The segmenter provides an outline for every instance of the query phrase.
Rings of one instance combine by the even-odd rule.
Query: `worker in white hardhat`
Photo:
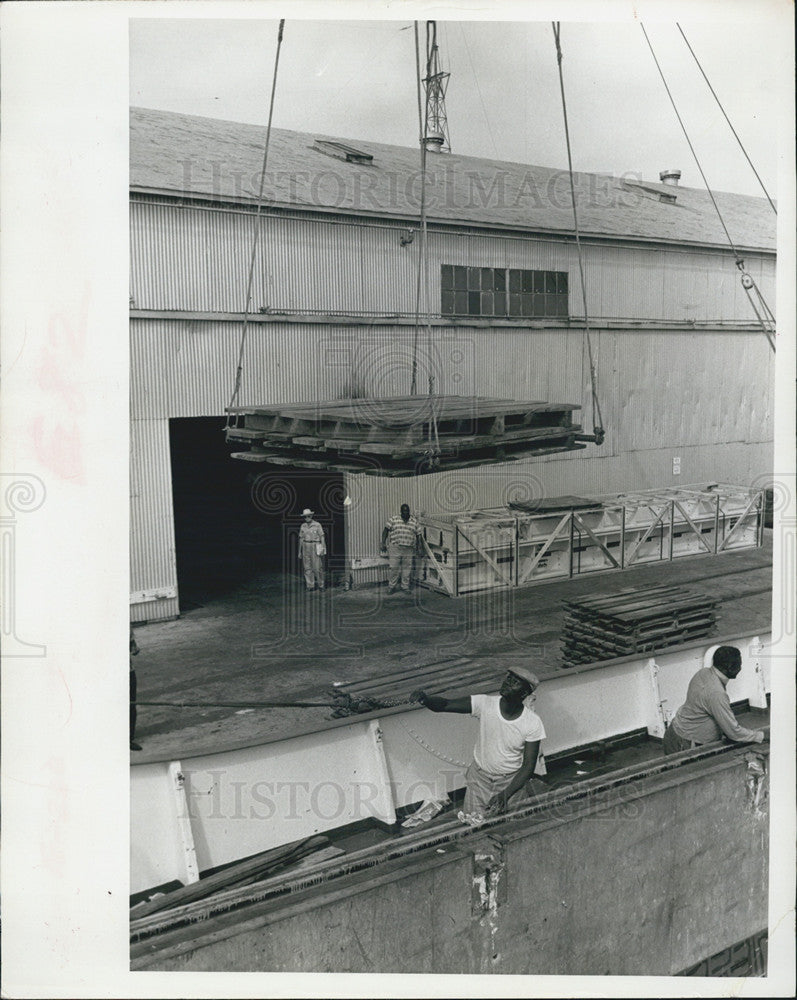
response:
[[[510,799],[523,789],[527,795],[532,794],[528,785],[535,773],[546,774],[540,755],[540,745],[546,734],[541,720],[531,707],[532,697],[540,682],[537,676],[525,667],[513,666],[504,678],[498,695],[479,694],[450,699],[439,696],[430,696],[421,690],[413,694],[413,699],[432,711],[471,714],[479,720],[479,736],[474,749],[474,758],[466,773],[466,791],[463,809],[457,816],[463,822],[478,827],[486,817],[500,814],[506,810]]]
[[[299,532],[299,547],[298,558],[302,564],[307,591],[313,591],[316,587],[320,590],[324,590],[325,585],[324,570],[324,557],[326,553],[326,544],[323,528],[314,518],[314,511],[306,507],[302,512],[304,520]]]
[[[666,729],[663,740],[663,747],[665,754],[675,753],[718,740],[722,736],[735,743],[761,743],[765,738],[764,730],[749,730],[739,725],[734,715],[726,688],[729,681],[737,677],[741,670],[742,659],[740,650],[734,646],[712,646],[704,656],[703,667],[692,678],[689,683],[685,702],[678,710]]]

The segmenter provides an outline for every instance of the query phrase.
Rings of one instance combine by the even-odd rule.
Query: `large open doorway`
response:
[[[330,584],[342,568],[344,555],[344,490],[342,474],[257,464],[231,459],[231,449],[225,442],[223,418],[177,418],[169,421],[177,571],[181,612],[215,597],[229,594],[266,575],[291,574],[300,579],[296,551],[302,508],[313,509],[327,536]]]

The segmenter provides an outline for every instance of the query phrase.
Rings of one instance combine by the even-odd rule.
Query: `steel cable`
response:
[[[244,316],[233,392],[228,407],[228,411],[233,407],[240,391],[242,375],[244,352],[250,317],[254,270],[261,228],[263,196],[271,134],[278,68],[285,20],[281,19],[279,24],[266,135],[256,211],[253,226],[252,248],[248,273]],[[229,428],[231,414],[228,412],[227,424]]]
[[[592,401],[592,416],[593,428],[598,444],[602,442],[604,433],[599,401],[597,393],[597,379],[591,341],[588,314],[584,263],[580,239],[571,149],[562,66],[563,57],[560,40],[560,22],[552,22],[556,50],[567,152],[569,177],[574,221],[574,230],[580,277],[585,327],[585,338],[587,349],[590,373]]]

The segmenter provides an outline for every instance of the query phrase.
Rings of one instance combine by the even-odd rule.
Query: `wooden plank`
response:
[[[440,439],[439,446],[426,440],[411,446],[399,447],[380,446],[376,447],[361,445],[358,452],[365,454],[379,453],[394,460],[403,460],[423,457],[430,449],[435,449],[441,456],[463,454],[478,453],[492,449],[497,453],[497,460],[503,461],[507,457],[534,453],[546,447],[554,446],[563,447],[569,439],[570,435],[551,435],[547,434],[536,440],[509,442],[496,440],[486,444],[470,447],[464,446],[465,439],[455,442]]]
[[[329,451],[309,453],[315,458],[307,458],[301,453],[295,455],[289,448],[284,455],[264,452],[248,453],[243,452],[233,453],[233,457],[249,461],[268,462],[275,465],[357,472],[393,477],[403,477],[437,471],[455,470],[501,463],[508,464],[545,455],[565,453],[585,449],[585,444],[573,442],[566,444],[522,449],[510,454],[501,454],[496,447],[494,454],[483,454],[447,456],[442,455],[436,465],[430,465],[423,451],[402,460],[394,460],[387,456],[382,456],[377,466],[377,457],[373,456],[372,463],[368,463],[366,454]],[[346,458],[352,459],[352,464],[346,464]],[[355,464],[359,456],[362,464]]]
[[[424,533],[420,534],[421,541],[427,556],[431,562],[432,566],[436,566],[437,562],[432,551],[429,546]],[[448,594],[453,597],[454,596],[454,588],[450,586],[441,571],[437,570],[438,574],[439,582]]]
[[[255,879],[286,865],[299,860],[316,851],[329,845],[328,838],[321,836],[315,836],[267,851],[247,860],[232,865],[217,873],[158,897],[135,907],[131,912],[135,918],[141,918],[158,911],[187,903],[205,897],[220,888],[226,888],[246,878]]]
[[[664,611],[657,611],[652,608],[633,611],[617,616],[622,623],[632,626],[636,626],[646,621],[660,617],[665,614],[671,618],[682,612],[706,610],[715,607],[718,602],[707,599],[701,602],[689,601],[675,602]]]
[[[602,650],[616,657],[679,644],[691,639],[712,634],[716,629],[716,622],[703,622],[687,627],[670,629],[655,635],[631,638],[626,642],[614,642],[604,637],[599,638],[593,635],[583,637],[571,634],[566,637],[564,644],[566,650],[576,649],[590,655]]]
[[[659,619],[646,625],[627,630],[619,630],[607,626],[570,619],[566,619],[563,625],[563,630],[567,633],[572,632],[587,636],[592,635],[601,635],[614,638],[618,641],[626,641],[631,638],[655,633],[670,627],[693,623],[701,621],[716,621],[717,617],[713,609],[697,611],[693,613]]]
[[[267,432],[263,430],[242,428],[226,428],[225,431],[227,441],[239,440],[243,441],[260,440]]]
[[[572,516],[571,511],[564,514],[555,528],[548,536],[542,547],[526,566],[522,566],[522,559],[519,566],[518,579],[518,585],[524,584],[533,571],[549,551],[552,545],[560,535],[563,528],[567,526]]]
[[[658,600],[665,600],[670,596],[676,597],[684,593],[683,589],[667,586],[661,586],[654,588],[634,588],[618,591],[603,597],[577,599],[564,602],[564,606],[575,610],[586,609],[602,612],[607,608],[618,606],[630,599],[645,602],[648,598]]]
[[[632,647],[628,650],[633,652],[639,642],[645,642],[680,631],[696,629],[701,627],[710,628],[716,625],[716,619],[713,615],[676,622],[662,623],[660,627],[652,630],[624,635],[596,629],[586,629],[570,625],[563,632],[563,639],[568,642],[574,640],[579,642],[609,645],[615,648]]]
[[[535,443],[539,441],[562,437],[562,428],[533,428],[508,433],[499,436],[491,434],[465,435],[447,434],[439,430],[436,443],[441,451],[472,450],[509,443]],[[366,453],[391,454],[395,457],[399,457],[399,450],[386,438],[378,440],[371,439],[359,444],[359,450]],[[421,440],[420,435],[416,447],[408,446],[404,451],[409,454],[429,445],[427,440]]]
[[[514,582],[511,577],[508,577],[504,569],[495,561],[486,548],[482,548],[464,529],[462,525],[458,524],[457,529],[462,536],[482,558],[505,584],[510,585]],[[511,547],[514,552],[514,539]],[[511,565],[514,566],[514,558]],[[500,546],[504,548],[509,546]]]
[[[472,660],[466,657],[450,657],[442,661],[424,666],[412,667],[371,678],[361,680],[345,682],[337,685],[335,690],[340,690],[352,692],[363,690],[362,685],[368,684],[370,690],[376,685],[382,685],[415,677],[426,676],[439,670],[446,670],[458,665],[462,666],[470,664]],[[429,671],[429,667],[436,667],[434,671]]]
[[[233,452],[230,458],[251,462],[268,462],[271,457],[263,453],[253,452]]]
[[[682,590],[674,590],[670,593],[652,595],[648,597],[640,597],[636,599],[628,598],[622,601],[608,602],[602,607],[580,607],[574,602],[569,603],[568,610],[581,615],[593,615],[597,617],[608,617],[624,620],[637,613],[643,613],[652,609],[656,609],[662,613],[666,613],[670,609],[675,609],[691,603],[697,604],[711,601],[711,598],[691,592]]]
[[[541,401],[517,401],[485,397],[447,396],[417,396],[364,398],[269,406],[243,407],[230,408],[227,412],[235,416],[313,422],[338,420],[355,427],[388,425],[396,428],[428,423],[433,413],[439,425],[446,422],[482,420],[494,422],[508,417],[520,421],[530,422],[546,414],[553,415],[552,422],[558,412],[562,420],[569,422],[574,411],[581,408],[578,404]]]

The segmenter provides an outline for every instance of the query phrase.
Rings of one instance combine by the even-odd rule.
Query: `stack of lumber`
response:
[[[563,627],[563,660],[567,667],[666,648],[714,634],[716,630],[718,599],[675,587],[660,587],[624,591],[609,596],[564,602],[565,616]]]
[[[581,408],[575,404],[459,396],[414,396],[348,399],[302,404],[283,404],[271,407],[236,407],[228,410],[231,425],[225,429],[228,444],[245,445],[247,450],[233,453],[234,458],[277,465],[406,476],[426,466],[437,468],[455,468],[584,448],[576,439],[583,427],[573,422],[573,411]]]
[[[509,666],[506,662],[490,661],[463,656],[451,656],[435,662],[361,680],[337,684],[332,696],[346,695],[353,700],[389,700],[395,705],[410,703],[412,693],[422,689],[428,694],[443,694],[464,688],[473,693],[496,693]]]
[[[317,860],[328,859],[332,850],[337,854],[342,853],[339,849],[331,848],[328,839],[322,836],[316,836],[273,849],[228,866],[221,870],[167,893],[160,894],[131,908],[131,919],[139,920],[162,910],[170,909],[206,898],[216,893],[258,882],[291,867],[299,868],[297,863],[313,854]]]

